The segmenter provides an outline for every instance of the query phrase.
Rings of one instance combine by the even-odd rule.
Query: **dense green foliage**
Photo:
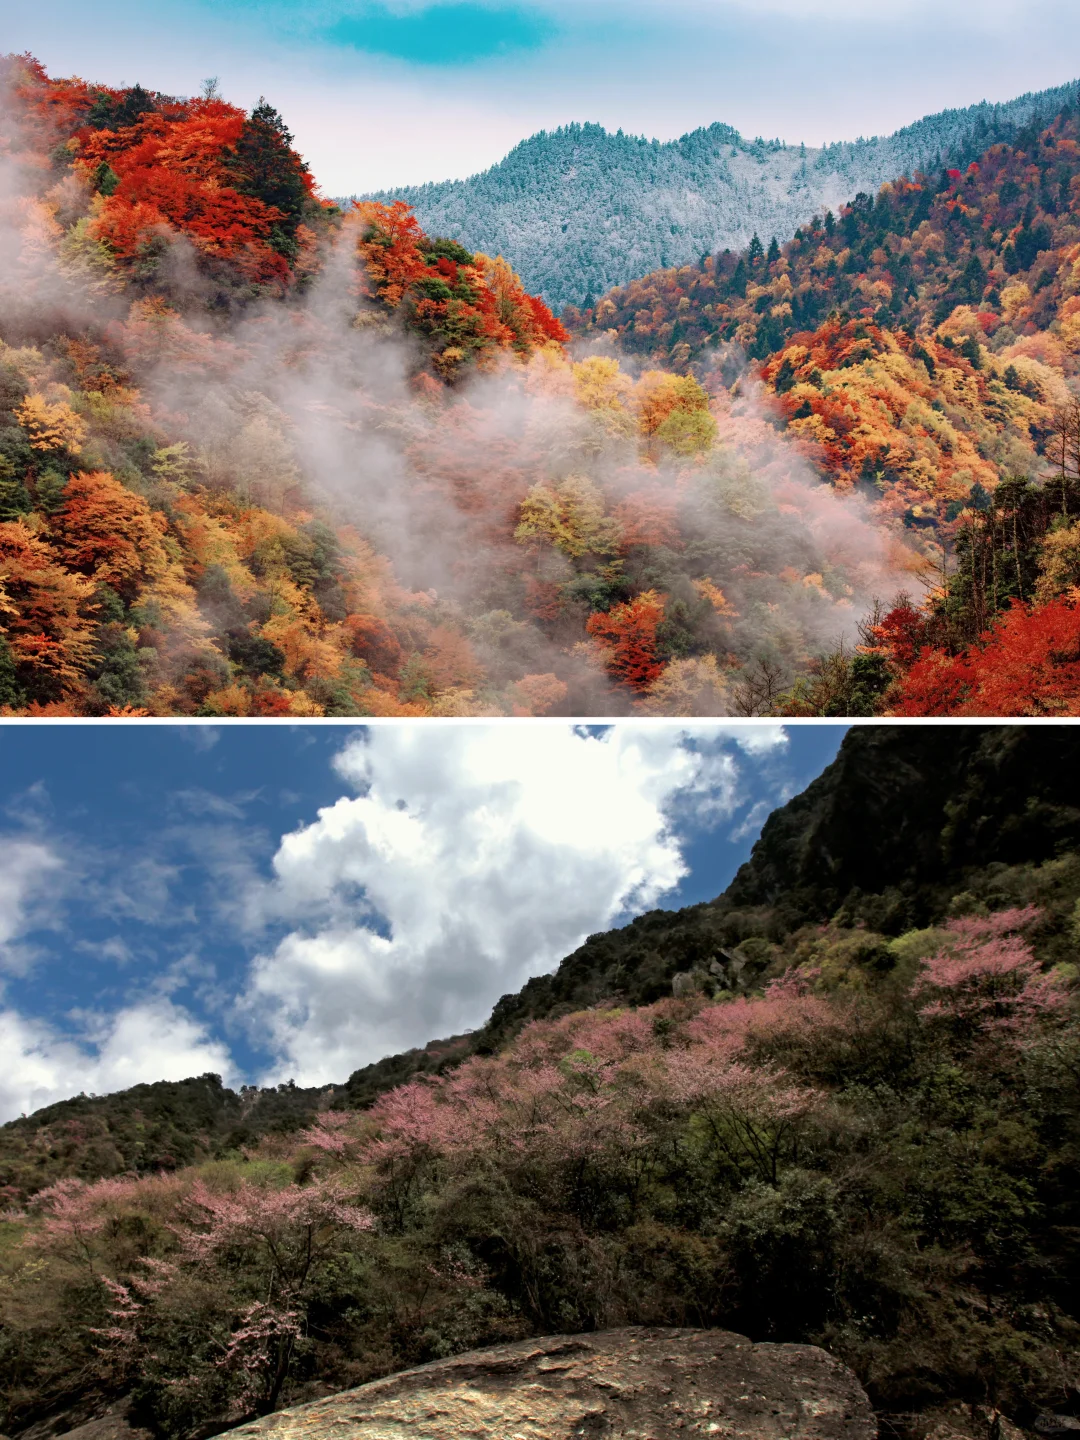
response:
[[[64,1178],[91,1180],[128,1173],[147,1174],[166,1172],[233,1152],[269,1134],[294,1132],[312,1120],[319,1106],[333,1099],[333,1092],[298,1087],[290,1082],[275,1088],[245,1087],[238,1093],[223,1086],[219,1075],[209,1074],[177,1082],[165,1081],[138,1085],[112,1095],[75,1097],[46,1107],[0,1128],[0,1200],[15,1204]]]

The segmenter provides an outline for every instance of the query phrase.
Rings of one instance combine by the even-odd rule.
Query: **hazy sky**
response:
[[[1080,73],[1080,7],[1075,0],[810,0],[384,0],[114,0],[104,11],[76,0],[6,0],[2,44],[35,53],[51,71],[116,84],[137,82],[175,94],[194,93],[207,75],[218,75],[225,96],[248,107],[263,93],[283,112],[324,191],[338,194],[397,184],[464,176],[495,162],[518,140],[542,128],[584,119],[666,140],[717,119],[752,134],[813,143],[887,132],[931,112],[1063,83]]]
[[[604,731],[557,724],[467,725],[427,721],[378,726],[4,726],[0,742],[0,1121],[79,1092],[106,1093],[136,1083],[217,1071],[228,1080],[339,1082],[369,1060],[483,1023],[496,999],[555,965],[587,937],[655,906],[675,907],[713,897],[725,888],[773,807],[805,786],[834,757],[846,725],[742,726],[623,723]]]

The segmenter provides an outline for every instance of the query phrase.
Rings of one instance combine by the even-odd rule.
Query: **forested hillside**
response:
[[[1011,1421],[1038,1435],[1068,1434],[1076,1400],[1080,1129],[1077,915],[1080,904],[1080,740],[1072,728],[927,728],[855,728],[824,775],[770,818],[734,884],[712,904],[650,915],[589,942],[550,976],[501,1001],[483,1031],[358,1073],[334,1092],[223,1092],[215,1077],[65,1103],[0,1130],[0,1162],[10,1204],[0,1226],[1,1424],[14,1436],[36,1421],[54,1433],[124,1395],[155,1435],[192,1439],[240,1419],[492,1340],[629,1323],[722,1325],[761,1338],[822,1343],[857,1369],[890,1435],[917,1440],[939,1425],[974,1440]]]
[[[637,281],[573,320],[579,345],[505,262],[428,233],[404,203],[363,202],[346,212],[321,199],[280,115],[265,100],[247,114],[213,94],[188,99],[53,79],[26,56],[6,63],[4,236],[12,257],[0,291],[0,708],[13,714],[210,716],[643,714],[1074,714],[1080,707],[1080,635],[1074,607],[1080,467],[1076,406],[1079,122],[1072,100],[1045,130],[1032,124],[961,171],[899,180],[803,227],[786,247],[755,245]]]
[[[618,132],[612,135],[596,124],[574,124],[524,140],[490,170],[464,180],[404,187],[375,196],[382,201],[404,200],[427,229],[454,237],[466,246],[505,256],[529,286],[555,308],[588,305],[607,290],[662,267],[697,264],[704,255],[748,245],[754,233],[786,239],[817,212],[840,206],[861,191],[875,192],[884,182],[934,166],[966,165],[995,143],[1009,140],[1035,116],[1049,121],[1069,95],[1068,85],[996,105],[983,104],[930,116],[887,137],[831,144],[819,149],[773,140],[747,140],[731,127],[718,123],[664,143]]]
[[[901,179],[799,230],[792,242],[711,257],[701,266],[661,272],[613,292],[576,323],[656,362],[700,373],[732,366],[731,347],[756,359],[776,423],[833,486],[865,495],[883,524],[923,535],[938,569],[923,607],[905,599],[872,615],[861,635],[863,653],[824,661],[814,682],[762,702],[794,713],[880,711],[910,714],[1070,714],[1077,703],[1074,532],[1078,482],[1076,382],[1080,349],[1076,268],[1080,254],[1080,119],[1070,103],[1046,130],[1031,125],[1010,145],[994,146],[966,169]]]
[[[10,713],[240,716],[711,713],[754,708],[752,670],[763,645],[797,675],[919,558],[814,486],[800,457],[729,396],[660,370],[629,374],[611,357],[571,358],[561,325],[503,262],[426,233],[404,204],[365,203],[344,214],[320,199],[279,115],[264,101],[248,115],[214,95],[188,99],[53,79],[25,56],[7,64],[8,267],[0,317],[0,705]]]

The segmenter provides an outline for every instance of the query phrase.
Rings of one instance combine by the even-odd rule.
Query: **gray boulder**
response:
[[[581,1335],[550,1337],[487,1348],[408,1370],[334,1396],[270,1415],[227,1433],[236,1440],[354,1440],[572,1440],[684,1440],[712,1435],[721,1440],[875,1440],[876,1424],[869,1402],[853,1374],[824,1350],[808,1345],[758,1343],[725,1331],[634,1327]]]

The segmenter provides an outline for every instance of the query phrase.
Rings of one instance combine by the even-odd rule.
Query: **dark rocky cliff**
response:
[[[593,935],[549,976],[534,978],[516,995],[503,997],[475,1044],[492,1049],[528,1019],[617,997],[644,1004],[670,992],[674,974],[709,964],[736,945],[751,958],[762,949],[753,942],[782,940],[803,925],[835,919],[894,935],[941,917],[955,893],[999,867],[1038,863],[1080,846],[1080,727],[921,725],[854,726],[847,734],[835,761],[799,795],[770,815],[750,856],[726,891],[714,901],[677,911],[654,910],[618,930]],[[349,1084],[356,1091],[366,1072],[356,1072]],[[762,966],[751,959],[747,979]]]

